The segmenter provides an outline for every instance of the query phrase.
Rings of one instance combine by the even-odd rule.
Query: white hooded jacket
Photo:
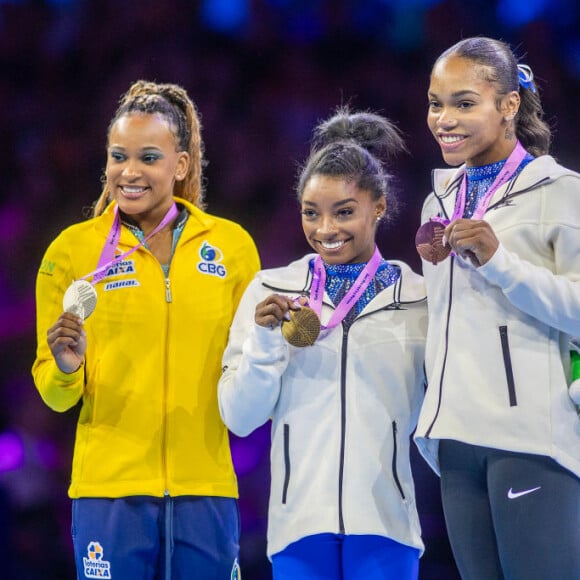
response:
[[[493,448],[549,456],[580,477],[580,418],[567,390],[570,382],[569,337],[580,334],[580,175],[559,165],[548,155],[532,160],[516,178],[496,191],[483,218],[490,223],[501,245],[487,264],[478,268],[460,257],[452,257],[436,265],[422,263],[428,291],[429,325],[426,359],[428,387],[415,437],[418,447],[433,469],[438,473],[438,441],[443,438]],[[436,215],[447,217],[452,215],[457,191],[464,172],[462,168],[434,171],[434,191],[424,203],[422,222]]]
[[[224,371],[218,387],[220,412],[225,423],[237,435],[244,436],[271,419],[271,483],[268,530],[268,556],[275,554],[297,539],[320,533],[382,535],[423,551],[409,458],[410,436],[415,426],[424,391],[424,346],[427,318],[423,279],[403,262],[391,261],[401,272],[399,280],[378,294],[346,331],[341,325],[323,332],[313,346],[301,348],[290,346],[283,337],[279,327],[269,330],[254,323],[255,306],[270,294],[278,293],[292,297],[308,295],[312,279],[309,264],[316,254],[310,254],[284,268],[260,271],[246,290],[231,328],[229,343],[223,358]],[[326,324],[335,307],[325,294],[321,323]]]

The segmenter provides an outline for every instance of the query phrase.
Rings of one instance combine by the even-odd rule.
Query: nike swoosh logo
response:
[[[514,499],[534,492],[542,488],[539,486],[537,487],[525,490],[518,492],[514,492],[512,488],[509,489],[507,495],[509,499]]]

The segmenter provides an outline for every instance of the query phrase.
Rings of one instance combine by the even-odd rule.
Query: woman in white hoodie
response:
[[[580,579],[580,420],[568,388],[571,382],[570,335],[577,335],[580,327],[580,175],[559,165],[548,153],[550,136],[531,69],[517,61],[508,44],[487,38],[470,38],[457,43],[437,58],[430,78],[428,124],[448,164],[459,168],[434,171],[433,192],[425,202],[419,241],[429,247],[429,234],[438,250],[431,255],[423,251],[429,308],[429,326],[426,360],[428,387],[416,434],[417,443],[434,470],[440,474],[443,505],[451,546],[463,579]],[[443,260],[444,248],[453,255]]]
[[[342,109],[315,130],[312,152],[301,171],[297,188],[305,237],[316,253],[309,254],[285,267],[261,271],[249,286],[238,308],[223,361],[224,372],[219,385],[219,405],[224,422],[234,433],[244,436],[271,419],[271,482],[268,529],[268,551],[275,579],[416,579],[418,574],[418,559],[423,550],[409,458],[409,438],[415,426],[424,390],[423,368],[426,315],[424,281],[403,262],[383,259],[374,242],[377,225],[386,213],[390,179],[382,161],[405,149],[397,129],[383,116]],[[308,346],[292,346],[285,338],[294,323],[287,320],[300,311],[317,313],[309,330],[316,334],[316,321],[323,325],[318,337],[310,335]]]

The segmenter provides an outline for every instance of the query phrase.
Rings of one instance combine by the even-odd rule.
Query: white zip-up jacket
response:
[[[410,436],[415,426],[424,391],[424,347],[427,321],[424,280],[403,262],[390,261],[402,271],[399,280],[375,296],[346,332],[341,325],[322,333],[313,346],[301,348],[290,346],[284,339],[279,327],[269,330],[254,323],[255,306],[273,292],[293,297],[308,295],[312,280],[309,264],[316,254],[309,254],[285,267],[260,272],[247,288],[236,314],[223,360],[224,371],[218,387],[220,412],[225,423],[237,435],[244,436],[271,419],[271,484],[268,530],[268,556],[283,550],[288,544],[317,533],[370,534],[385,536],[423,551],[409,457]],[[321,322],[326,324],[335,307],[325,294]]]
[[[489,222],[500,242],[499,248],[486,264],[478,268],[460,257],[451,257],[435,266],[423,261],[428,293],[429,323],[426,360],[428,387],[415,438],[419,448],[430,465],[438,473],[438,439],[452,439],[475,445],[552,457],[566,468],[580,477],[580,419],[568,392],[570,380],[569,337],[580,334],[580,175],[561,166],[551,156],[542,156],[530,162],[515,179],[499,188],[492,198],[484,219]],[[422,222],[435,215],[452,216],[457,191],[465,169],[461,168],[434,171],[434,192],[427,199],[423,209]]]

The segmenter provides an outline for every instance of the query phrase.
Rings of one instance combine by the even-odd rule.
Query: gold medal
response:
[[[289,310],[290,320],[284,320],[281,327],[282,334],[289,344],[298,347],[310,346],[314,344],[320,333],[321,327],[320,319],[311,307],[304,306],[297,310]]]

